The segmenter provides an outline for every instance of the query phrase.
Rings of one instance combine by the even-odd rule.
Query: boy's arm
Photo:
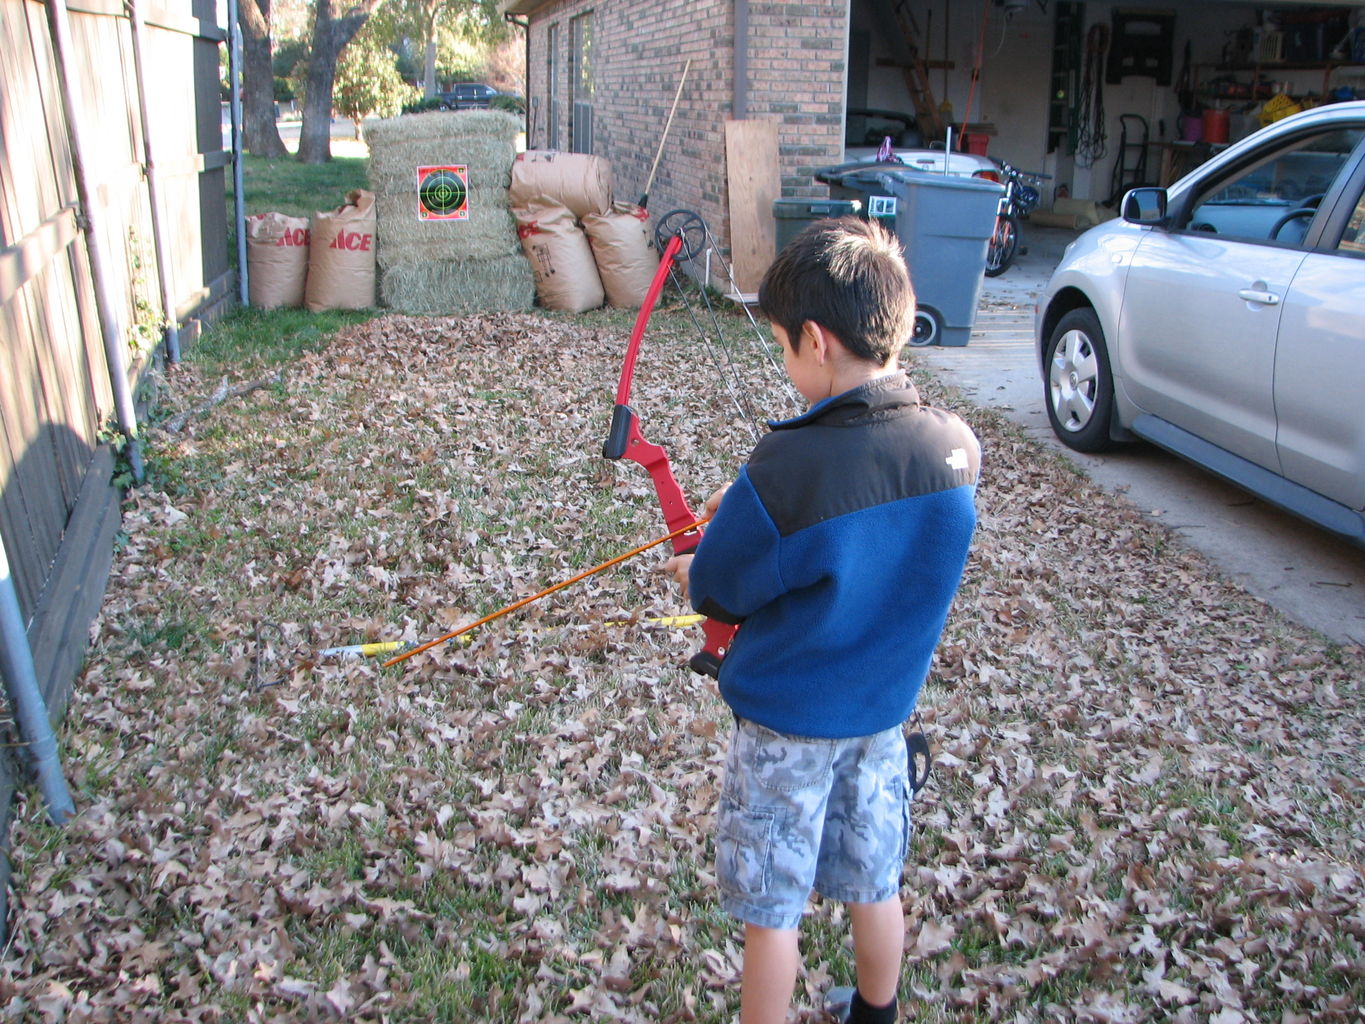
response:
[[[696,610],[718,621],[738,623],[786,591],[779,568],[779,537],[775,526],[748,479],[747,472],[742,470],[735,484],[712,495],[717,506],[687,569],[689,601]]]
[[[689,573],[694,551],[670,557],[661,567],[661,571],[671,575],[679,586],[684,599],[689,597]],[[724,495],[731,485],[727,483],[720,487],[709,496],[704,507],[704,516],[708,519],[714,517]]]

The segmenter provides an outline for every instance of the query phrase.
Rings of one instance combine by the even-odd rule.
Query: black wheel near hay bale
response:
[[[507,197],[522,120],[501,110],[422,113],[389,119],[366,128],[370,150],[369,177],[376,199],[381,299],[385,305],[404,312],[441,314],[530,308],[535,302],[535,286],[530,266],[524,258]]]

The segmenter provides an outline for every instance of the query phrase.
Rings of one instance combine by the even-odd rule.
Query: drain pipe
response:
[[[530,122],[531,92],[530,88],[531,72],[531,62],[530,19],[520,20],[514,15],[510,13],[504,13],[504,21],[522,29],[524,34],[524,59],[525,67],[523,87],[523,97],[526,108],[527,126],[527,146],[530,147],[533,126]]]
[[[230,104],[232,127],[232,150],[234,197],[234,219],[236,228],[240,303],[243,307],[249,306],[249,299],[243,168],[242,111],[242,42],[237,0],[228,0]]]
[[[71,149],[71,157],[79,207],[77,220],[85,236],[96,307],[115,407],[117,425],[125,440],[124,451],[135,482],[141,483],[145,476],[137,422],[126,360],[126,347],[117,319],[110,289],[100,228],[100,213],[92,199],[83,147],[83,134],[77,127],[77,109],[71,87],[73,57],[66,0],[49,0],[45,5],[53,49],[57,58],[58,82]]]
[[[28,747],[32,764],[52,822],[60,826],[76,813],[61,769],[56,740],[38,684],[31,649],[23,621],[3,541],[0,537],[0,641],[0,672],[23,739]]]
[[[172,363],[179,363],[181,358],[177,318],[171,286],[169,268],[170,261],[166,243],[160,197],[159,176],[154,163],[147,103],[147,83],[143,53],[145,34],[141,8],[142,0],[125,0],[130,18],[133,58],[138,91],[138,105],[142,136],[154,248],[158,270],[168,359]]]
[[[749,19],[749,0],[736,0],[735,9],[735,29],[733,83],[733,119],[744,121],[747,117],[748,91]]]

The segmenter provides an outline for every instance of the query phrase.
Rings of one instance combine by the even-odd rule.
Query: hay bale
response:
[[[471,189],[468,198],[468,220],[425,221],[419,218],[416,192],[380,195],[377,203],[379,230],[378,263],[384,269],[399,263],[448,259],[454,254],[466,259],[495,259],[520,252],[515,222],[506,205],[506,191],[497,189]]]
[[[508,189],[511,179],[511,169],[516,156],[516,141],[522,127],[519,119],[505,111],[455,111],[407,115],[384,120],[366,128],[366,138],[370,150],[369,173],[372,190],[379,194],[404,190],[417,191],[416,168],[423,166],[458,164],[468,167],[470,187]]]
[[[534,282],[519,241],[507,198],[521,120],[503,111],[460,111],[406,115],[379,123],[367,129],[370,182],[377,196],[378,232],[377,260],[382,273],[380,295],[384,304],[409,313],[456,313],[530,308],[534,301]],[[448,206],[421,215],[419,168],[458,167],[465,171],[445,176],[441,198]],[[428,196],[430,206],[438,206],[433,195]]]
[[[378,194],[406,191],[416,192],[419,184],[417,169],[425,166],[462,165],[467,168],[469,187],[507,191],[511,182],[511,168],[515,159],[515,144],[513,140],[478,137],[461,138],[429,143],[421,142],[378,153],[372,148],[368,172],[371,188]]]
[[[381,278],[381,295],[384,305],[403,312],[415,314],[465,313],[495,310],[523,310],[532,308],[535,297],[535,283],[528,263],[522,255],[515,254],[492,260],[457,260],[398,264],[385,269]]]

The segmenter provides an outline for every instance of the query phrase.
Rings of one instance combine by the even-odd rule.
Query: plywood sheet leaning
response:
[[[745,297],[755,293],[762,276],[775,257],[775,226],[772,213],[773,202],[780,197],[777,127],[776,121],[748,120],[732,120],[726,122],[726,152],[732,265],[739,290]]]

